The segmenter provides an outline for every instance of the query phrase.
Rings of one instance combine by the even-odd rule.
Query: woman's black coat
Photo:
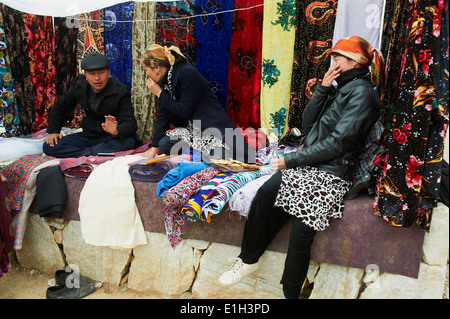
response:
[[[172,90],[165,88],[164,84],[167,84],[167,78],[159,83],[163,91],[160,96],[160,100],[156,125],[152,141],[152,146],[157,147],[160,140],[171,125],[178,127],[186,127],[189,121],[192,122],[195,120],[200,121],[202,131],[209,128],[217,128],[224,138],[226,128],[234,129],[236,128],[234,123],[210,88],[208,82],[194,66],[188,63],[181,63],[173,65],[173,71],[171,81]]]

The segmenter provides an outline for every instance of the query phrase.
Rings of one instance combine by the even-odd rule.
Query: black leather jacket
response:
[[[326,87],[319,83],[302,116],[304,129],[307,134],[302,148],[293,153],[286,154],[285,161],[287,167],[291,168],[303,165],[313,166],[347,180],[351,181],[353,177],[353,168],[360,152],[364,150],[365,140],[371,128],[380,116],[380,103],[378,95],[370,81],[370,75],[366,74],[352,79],[336,89],[334,86]]]

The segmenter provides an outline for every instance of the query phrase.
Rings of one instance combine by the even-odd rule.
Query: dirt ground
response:
[[[0,278],[0,299],[46,299],[46,291],[49,286],[49,281],[53,276],[36,271],[24,268],[16,260],[12,264],[11,269]],[[118,288],[110,286],[106,284],[101,284],[101,287],[97,287],[95,291],[83,299],[159,299],[160,296],[138,292],[130,289],[125,284]],[[447,264],[447,274],[445,284],[445,291],[443,299],[449,299],[449,269]],[[190,299],[190,296],[186,295],[181,299]]]
[[[53,276],[42,273],[36,270],[24,269],[16,260],[12,265],[11,269],[0,278],[0,299],[46,299],[46,291],[49,286],[49,281]],[[145,294],[128,289],[126,285],[121,286],[118,289],[102,283],[101,287],[96,288],[95,292],[94,292],[83,299],[156,299],[161,297],[149,294]]]

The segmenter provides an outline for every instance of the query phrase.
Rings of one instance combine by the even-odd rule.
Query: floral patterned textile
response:
[[[296,4],[294,0],[283,0],[276,3],[271,0],[264,0],[263,36],[262,49],[262,72],[261,105],[260,111],[261,117],[261,128],[266,130],[266,134],[274,130],[274,134],[268,135],[271,142],[282,137],[288,126],[288,114],[289,110],[294,46],[296,19]]]
[[[132,70],[131,97],[138,128],[137,135],[143,141],[148,141],[153,135],[154,126],[156,122],[157,107],[156,98],[146,86],[147,77],[144,69],[140,63],[133,63]],[[156,15],[156,7],[155,2],[134,2],[132,38],[132,57],[133,61],[140,61],[141,55],[148,44],[155,43],[156,25],[155,19]]]
[[[15,95],[14,82],[13,76],[11,72],[11,67],[9,61],[9,55],[7,49],[2,12],[0,10],[0,103],[0,136],[14,136],[19,135],[19,129],[20,120],[17,108],[17,104]]]
[[[33,124],[33,131],[38,131],[48,126],[48,112],[53,106],[56,101],[56,80],[54,62],[54,44],[53,21],[52,17],[36,15],[25,13],[23,15],[25,26],[25,30],[27,35],[28,53],[30,60],[30,64],[33,87],[33,93],[35,100],[35,121]]]
[[[77,73],[77,60],[76,52],[78,28],[74,28],[67,24],[67,17],[54,17],[54,27],[55,33],[54,37],[55,45],[55,49],[54,60],[56,77],[57,81],[56,86],[56,94],[58,98],[63,95],[65,91],[69,89]]]
[[[105,55],[110,59],[110,66],[111,76],[117,79],[121,82],[125,84],[131,89],[132,73],[132,30],[133,10],[134,2],[130,1],[105,8],[104,38],[105,46]]]
[[[228,71],[228,92],[227,111],[236,126],[246,128],[251,127],[257,129],[260,127],[260,102],[261,80],[261,58],[262,36],[262,17],[263,19],[262,5],[249,10],[235,11],[233,19],[230,49],[230,55]],[[262,4],[263,0],[252,1],[246,0],[234,0],[234,9],[241,9]]]
[[[296,1],[297,7],[297,31],[295,37],[294,59],[291,88],[291,97],[289,111],[289,127],[295,127],[302,128],[302,114],[323,74],[327,71],[330,65],[330,53],[332,46],[334,29],[338,3],[338,0],[326,1],[306,0],[308,1]]]
[[[190,63],[195,65],[197,60],[196,51],[195,19],[190,19],[189,17],[194,15],[194,6],[195,0],[185,0],[187,1],[161,2],[157,2],[156,13],[156,30],[156,43],[165,46],[169,47],[172,45],[177,46]]]
[[[443,46],[437,44],[443,40],[441,36],[441,24],[448,22],[448,8],[444,6],[444,0],[419,0],[411,3],[408,24],[409,35],[402,59],[402,69],[398,99],[393,104],[392,114],[387,126],[389,131],[384,142],[385,153],[383,171],[377,182],[377,195],[374,204],[374,212],[382,216],[385,221],[394,226],[408,227],[416,223],[425,231],[429,230],[432,211],[437,202],[444,139],[448,125],[448,110],[447,99],[436,99],[446,96],[441,94],[446,85],[441,85],[438,70],[444,68],[441,72],[448,72],[448,63],[440,65],[433,61],[440,61],[445,55],[448,62],[448,42],[446,51],[436,50]]]
[[[200,72],[209,82],[211,88],[225,109],[227,105],[227,82],[229,54],[229,50],[231,38],[232,20],[232,14],[229,10],[233,10],[233,1],[215,0],[195,0],[195,12],[196,16],[195,20],[197,53],[197,68]],[[228,11],[225,13],[220,13],[224,11]]]
[[[11,69],[13,75],[17,106],[18,113],[20,118],[20,130],[17,135],[26,135],[32,133],[32,126],[35,120],[33,88],[30,67],[30,63],[28,54],[24,54],[28,49],[26,32],[22,13],[3,4],[1,4],[3,15],[4,28]]]
[[[21,208],[25,190],[29,175],[34,168],[43,163],[54,158],[44,155],[35,154],[33,155],[28,155],[20,158],[16,160],[12,163],[4,167],[0,172],[8,180],[9,188],[8,196],[9,208],[12,210],[19,211]]]
[[[175,186],[165,192],[163,196],[163,200],[165,205],[165,219],[166,232],[170,243],[173,248],[181,242],[182,228],[186,220],[186,216],[180,212],[182,207],[191,197],[191,196],[195,194],[200,190],[202,186],[209,182],[213,177],[219,173],[219,170],[213,167],[208,167],[192,175],[185,178]]]

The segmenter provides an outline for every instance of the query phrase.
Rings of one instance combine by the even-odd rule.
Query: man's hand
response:
[[[117,127],[118,123],[115,117],[110,115],[105,115],[105,122],[101,124],[102,127],[104,131],[113,135],[117,135],[118,133]]]
[[[143,154],[143,156],[148,158],[151,159],[153,158],[158,154],[159,148],[155,147],[151,147],[150,150]]]
[[[63,138],[62,134],[56,133],[52,133],[47,136],[45,141],[46,141],[47,145],[48,144],[52,147],[58,143],[58,139],[59,139]]]

